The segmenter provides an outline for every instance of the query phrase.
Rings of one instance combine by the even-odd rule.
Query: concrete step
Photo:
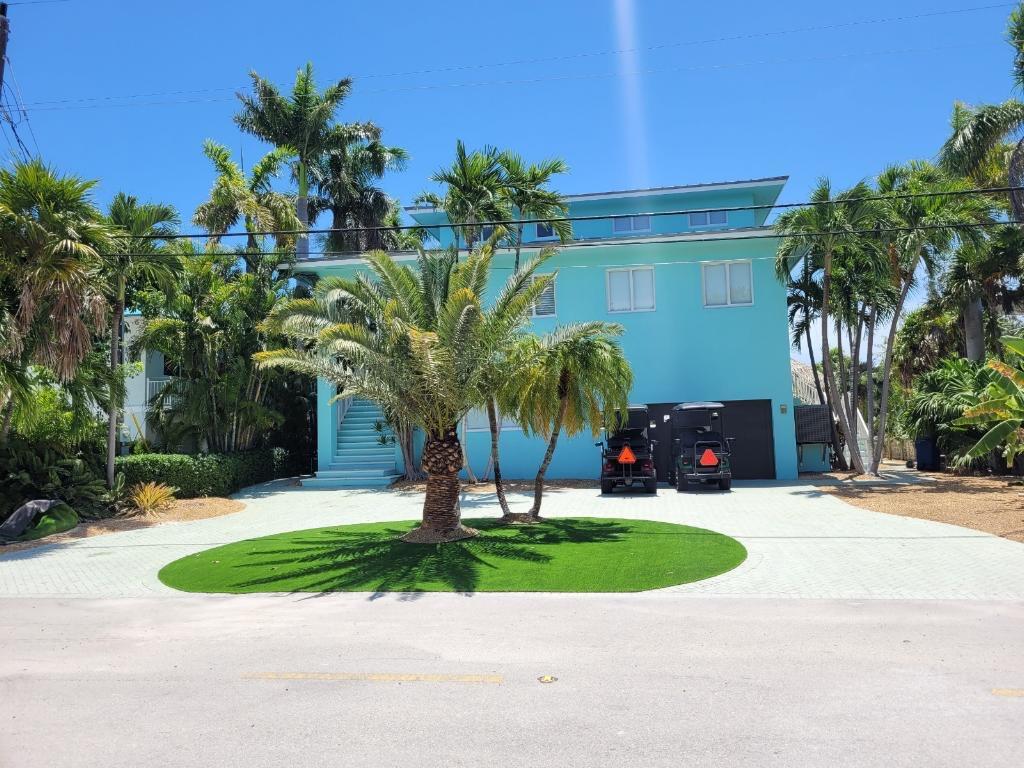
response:
[[[384,470],[393,471],[397,467],[392,456],[376,460],[358,459],[342,460],[334,460],[326,469],[331,471],[338,470]]]
[[[381,469],[363,468],[345,468],[335,469],[333,464],[331,469],[318,471],[316,475],[319,478],[335,478],[355,480],[362,479],[375,479],[379,477],[390,476],[398,474],[395,466]]]
[[[300,484],[304,487],[326,489],[357,489],[386,488],[400,476],[396,473],[395,475],[385,476],[374,478],[367,478],[354,480],[331,477],[323,478],[318,477],[303,479]]]
[[[373,447],[386,445],[393,448],[390,443],[382,443],[378,435],[340,435],[335,444],[340,447]]]

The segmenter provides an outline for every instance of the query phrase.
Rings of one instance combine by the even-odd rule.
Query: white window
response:
[[[474,408],[466,415],[466,427],[468,431],[490,431],[489,422],[487,412],[485,408]],[[499,412],[498,415],[501,430],[512,429],[518,430],[522,428],[511,416],[505,415]]]
[[[703,212],[698,212],[689,214],[689,223],[691,227],[716,226],[726,225],[728,221],[728,215],[726,211],[707,211]]]
[[[635,268],[611,269],[607,271],[607,296],[609,312],[630,312],[653,311],[655,307],[654,267],[640,267]]]
[[[753,303],[751,261],[736,261],[732,262],[703,264],[703,282],[704,304],[709,307],[749,305]]]
[[[555,236],[555,235],[552,223],[539,222],[536,226],[536,237],[539,239],[548,239]]]
[[[650,215],[639,215],[637,216],[621,216],[613,218],[613,232],[617,234],[633,233],[638,232],[649,232],[651,229]]]
[[[551,280],[533,305],[532,312],[532,317],[553,317],[556,313],[556,302],[555,285],[556,279]]]

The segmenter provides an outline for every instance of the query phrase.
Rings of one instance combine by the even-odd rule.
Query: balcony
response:
[[[147,398],[146,402],[147,406],[151,404],[156,396],[161,392],[171,379],[171,377],[163,377],[165,378],[151,379],[147,379]],[[176,398],[172,397],[167,397],[163,403],[163,410],[169,410],[175,404]]]

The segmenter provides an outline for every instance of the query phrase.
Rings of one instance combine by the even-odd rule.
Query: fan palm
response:
[[[242,222],[248,234],[246,248],[252,252],[261,251],[261,245],[255,233],[262,231],[297,231],[303,226],[295,212],[295,204],[292,196],[273,190],[272,183],[291,154],[289,149],[277,148],[268,153],[254,165],[248,177],[239,165],[231,159],[230,151],[224,146],[208,139],[204,144],[203,150],[217,174],[208,199],[198,206],[193,216],[193,223],[212,235],[208,241],[213,247],[219,243],[222,235]],[[281,234],[275,237],[277,247],[284,247],[294,239],[293,235]]]
[[[531,336],[523,353],[535,361],[526,373],[519,400],[518,419],[524,428],[547,438],[548,445],[534,482],[534,500],[526,519],[538,520],[540,516],[545,477],[561,434],[574,435],[589,427],[595,437],[604,423],[611,423],[616,412],[626,412],[632,381],[632,371],[616,338],[623,333],[622,325],[593,321],[564,326],[540,339]]]
[[[489,308],[483,304],[493,257],[491,247],[472,252],[464,263],[455,265],[454,253],[420,254],[417,269],[394,262],[386,253],[376,251],[366,256],[374,277],[331,278],[316,284],[316,299],[284,302],[268,320],[267,327],[296,341],[298,345],[257,355],[260,366],[277,366],[327,379],[344,392],[377,402],[388,415],[426,432],[421,464],[428,476],[421,525],[403,539],[413,542],[445,542],[475,534],[460,522],[458,473],[463,467],[463,454],[456,427],[470,409],[487,398],[484,365],[526,320],[531,307],[554,276],[533,274],[545,258],[539,257],[510,277]]]
[[[550,226],[561,242],[567,242],[572,236],[571,222],[564,219],[568,214],[568,206],[563,197],[555,191],[546,188],[554,175],[568,172],[568,165],[561,159],[550,159],[537,164],[526,164],[520,155],[507,151],[500,154],[499,161],[504,172],[505,196],[518,219],[551,219]],[[515,225],[514,238],[515,247],[514,270],[519,268],[524,225],[520,223]]]
[[[452,166],[438,170],[431,176],[431,180],[446,187],[443,197],[433,193],[424,193],[416,199],[416,203],[427,203],[443,210],[446,214],[450,223],[463,225],[454,227],[455,243],[457,250],[460,244],[460,237],[464,237],[468,251],[472,251],[482,228],[476,224],[487,221],[503,221],[509,217],[508,202],[505,196],[506,184],[499,152],[490,146],[481,151],[467,152],[464,144],[460,139],[456,145],[456,156]],[[496,227],[495,235],[500,235],[504,228]]]
[[[124,395],[117,371],[122,361],[120,344],[128,287],[151,287],[170,293],[174,288],[181,266],[177,256],[163,248],[164,238],[173,234],[179,221],[177,213],[172,206],[156,203],[140,203],[134,196],[118,193],[110,203],[107,219],[118,232],[111,246],[103,255],[100,267],[104,284],[108,290],[107,299],[111,306],[110,347],[109,369],[111,389],[108,405],[108,423],[106,476],[108,488],[113,488],[114,480],[118,418]]]
[[[288,150],[294,157],[294,170],[298,183],[296,214],[304,229],[308,223],[308,203],[310,184],[310,168],[328,149],[354,137],[377,138],[379,131],[371,124],[335,124],[335,114],[351,90],[351,79],[345,78],[330,85],[321,93],[315,86],[312,64],[298,71],[290,96],[283,95],[275,84],[251,71],[252,94],[240,93],[241,110],[235,117],[235,121],[242,130],[279,148]],[[308,237],[300,234],[297,244],[298,259],[308,258]]]

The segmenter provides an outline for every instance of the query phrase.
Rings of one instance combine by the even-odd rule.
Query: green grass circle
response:
[[[746,557],[746,549],[733,538],[708,530],[662,522],[622,519],[556,518],[534,526],[504,526],[492,518],[465,522],[481,531],[479,537],[442,545],[406,544],[397,538],[416,525],[412,522],[372,523],[303,530],[237,542],[184,557],[165,566],[159,573],[160,581],[177,590],[200,593],[314,592],[635,592],[683,584],[713,577],[737,567]]]

